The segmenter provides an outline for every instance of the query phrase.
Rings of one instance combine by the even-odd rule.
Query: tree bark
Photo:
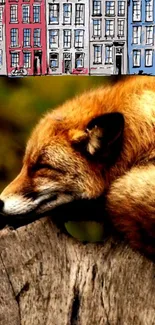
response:
[[[155,267],[154,263],[146,259],[138,253],[133,251],[125,244],[118,242],[111,238],[107,240],[104,244],[83,244],[61,232],[49,218],[43,218],[16,230],[12,230],[8,228],[4,229],[0,232],[0,325],[116,325],[155,325]]]

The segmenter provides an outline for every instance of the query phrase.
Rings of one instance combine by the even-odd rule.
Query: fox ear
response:
[[[98,117],[91,120],[87,126],[86,132],[89,134],[89,140],[87,144],[87,151],[88,151],[90,155],[100,154],[103,156],[108,156],[116,145],[120,142],[124,128],[124,118],[122,114],[117,112],[115,113],[108,113]]]
[[[76,132],[72,138],[74,144],[76,144],[79,148],[81,150],[86,153],[91,157],[97,157],[104,158],[116,155],[120,148],[124,127],[124,118],[122,114],[117,112],[113,113],[107,113],[95,118],[89,122],[87,126],[85,131],[80,131]]]

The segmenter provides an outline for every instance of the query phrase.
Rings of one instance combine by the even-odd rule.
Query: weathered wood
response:
[[[0,310],[0,325],[105,325],[155,325],[155,267],[154,263],[141,256],[139,253],[134,252],[124,244],[116,243],[112,238],[103,244],[83,244],[65,235],[53,224],[49,218],[44,218],[33,223],[15,230],[5,229],[0,232]]]

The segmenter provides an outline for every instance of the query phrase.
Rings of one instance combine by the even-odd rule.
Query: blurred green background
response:
[[[31,130],[43,113],[52,108],[53,109],[68,99],[88,89],[94,88],[108,83],[112,83],[116,81],[114,77],[66,76],[51,76],[49,77],[39,77],[13,78],[1,77],[0,80],[0,192],[18,173],[21,167],[26,142]],[[71,227],[74,228],[74,234],[75,232],[75,227]],[[71,225],[69,224],[69,231]]]

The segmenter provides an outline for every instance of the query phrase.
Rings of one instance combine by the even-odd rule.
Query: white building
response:
[[[47,35],[47,58],[48,74],[58,75],[61,74],[89,74],[89,0],[66,0],[62,0],[57,1],[53,0],[46,0],[46,13]]]
[[[5,4],[4,0],[0,0],[0,75],[5,75],[7,74],[6,69],[6,56],[5,39],[5,23],[4,14],[5,14],[4,10],[5,8]]]
[[[95,1],[94,0],[90,0],[90,75],[100,75],[123,74],[127,74],[127,0],[117,0],[103,1],[99,0]]]

